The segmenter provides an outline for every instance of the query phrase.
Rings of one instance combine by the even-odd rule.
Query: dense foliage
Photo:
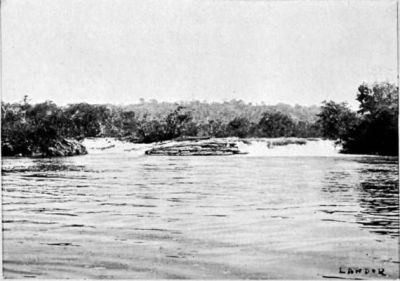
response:
[[[366,84],[362,84],[358,89],[357,99],[360,103],[358,112],[354,112],[349,109],[346,104],[339,104],[332,101],[324,103],[318,116],[319,118],[318,122],[322,129],[323,136],[329,138],[338,140],[343,146],[343,152],[348,153],[390,155],[398,155],[398,87],[389,83],[376,83],[370,86]]]
[[[276,137],[290,136],[313,137],[319,136],[320,132],[315,122],[316,107],[302,107],[297,105],[293,107],[281,104],[276,106],[254,105],[234,100],[230,102],[218,103],[193,102],[178,104],[174,103],[142,102],[137,105],[122,106],[106,105],[93,105],[85,103],[72,104],[65,107],[60,107],[50,101],[33,105],[28,102],[27,95],[21,103],[2,103],[2,155],[12,155],[16,154],[29,155],[33,152],[45,150],[51,142],[65,138],[82,139],[86,137],[113,137],[124,138],[132,141],[148,143],[173,139],[181,137]]]
[[[20,153],[24,155],[28,155],[37,150],[46,150],[54,140],[58,140],[61,134],[61,128],[64,128],[65,117],[62,110],[53,103],[49,102],[32,105],[27,102],[26,96],[22,104],[6,104],[2,103],[1,119],[2,125],[2,155],[12,155],[16,153]]]
[[[27,95],[22,102],[13,104],[2,102],[1,109],[2,155],[29,155],[33,152],[46,150],[53,141],[67,138],[82,139],[86,137],[115,137],[137,142],[148,143],[188,137],[323,137],[338,140],[343,146],[344,152],[392,155],[397,155],[398,96],[397,87],[388,83],[369,85],[360,85],[357,99],[360,103],[360,111],[354,112],[344,103],[326,102],[320,107],[314,106],[308,107],[280,104],[273,106],[247,104],[239,100],[220,103],[209,103],[196,101],[181,103],[159,103],[154,100],[147,102],[143,100],[138,104],[125,106],[105,105],[93,105],[85,103],[71,104],[61,108],[50,101],[33,105],[29,103]]]

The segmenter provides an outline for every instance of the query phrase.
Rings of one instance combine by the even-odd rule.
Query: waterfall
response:
[[[329,140],[315,139],[287,138],[265,138],[249,139],[227,138],[218,140],[225,141],[236,144],[241,152],[248,153],[243,156],[330,156],[338,156],[341,148],[339,146],[335,146],[334,141]],[[83,145],[87,148],[89,154],[105,154],[126,153],[132,156],[136,155],[140,156],[145,154],[143,152],[159,144],[140,144],[121,141],[113,138],[88,138],[83,141]],[[173,146],[180,142],[171,141],[163,143],[164,145]]]

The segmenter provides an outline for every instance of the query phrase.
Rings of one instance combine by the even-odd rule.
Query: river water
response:
[[[41,159],[17,158],[2,158],[3,239],[3,275],[7,278],[62,278],[153,279],[157,278],[232,279],[313,279],[334,278],[391,279],[399,277],[399,232],[398,159],[388,157],[323,155],[281,156],[252,155],[196,157],[176,157],[148,156],[116,150],[109,152],[93,150],[89,155],[65,158]],[[348,268],[368,268],[370,273],[347,274]]]

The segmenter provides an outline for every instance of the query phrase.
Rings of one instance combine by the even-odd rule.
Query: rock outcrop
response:
[[[75,140],[69,139],[63,139],[60,141],[54,141],[52,145],[47,148],[47,151],[45,151],[43,156],[54,157],[54,156],[59,157],[68,156],[83,155],[87,154],[87,150],[86,150],[85,146],[83,146],[81,142]]]
[[[39,145],[40,144],[32,144],[28,142],[25,144],[12,145],[11,143],[6,141],[2,143],[2,156],[15,156],[38,157],[59,157],[80,155],[84,155],[88,153],[84,145],[80,142],[76,140],[72,139],[58,139],[56,140],[52,140],[48,143]]]
[[[170,143],[156,146],[149,150],[145,151],[145,155],[157,155],[180,156],[204,156],[223,155],[246,154],[240,151],[236,143],[225,140],[224,141],[218,140],[201,140],[199,141],[186,141]]]

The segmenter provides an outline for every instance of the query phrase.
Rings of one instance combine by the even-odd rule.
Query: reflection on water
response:
[[[364,179],[360,183],[361,190],[359,199],[360,207],[362,208],[361,215],[357,216],[357,221],[364,228],[379,234],[390,235],[393,237],[399,237],[399,198],[398,171],[396,168],[398,164],[396,160],[392,159],[382,159],[379,161],[375,160],[359,172],[364,175]]]
[[[399,207],[398,186],[397,182],[389,182],[381,185],[366,183],[361,183],[361,187],[364,192],[360,197],[360,206],[364,209],[360,212],[363,214],[357,217],[359,223],[363,225],[363,227],[379,234],[388,234],[395,237],[399,235]]]
[[[384,267],[386,275],[353,276],[352,278],[396,278],[399,274],[398,240],[399,236],[398,158],[368,157],[163,157],[130,156],[123,152],[105,155],[97,154],[69,158],[47,159],[4,158],[2,165],[4,275],[9,278],[75,278],[142,279],[165,278],[230,279],[298,279],[345,278],[338,270],[341,266]]]
[[[370,157],[368,158],[353,159],[352,161],[363,164],[355,171],[350,170],[344,171],[332,171],[326,175],[326,179],[329,184],[321,189],[338,197],[343,202],[357,200],[361,209],[348,212],[355,217],[357,222],[362,229],[366,229],[377,234],[388,235],[395,238],[399,236],[399,201],[398,160],[394,158],[376,158]],[[344,210],[336,210],[336,212],[347,212]],[[329,213],[328,209],[321,211]]]

